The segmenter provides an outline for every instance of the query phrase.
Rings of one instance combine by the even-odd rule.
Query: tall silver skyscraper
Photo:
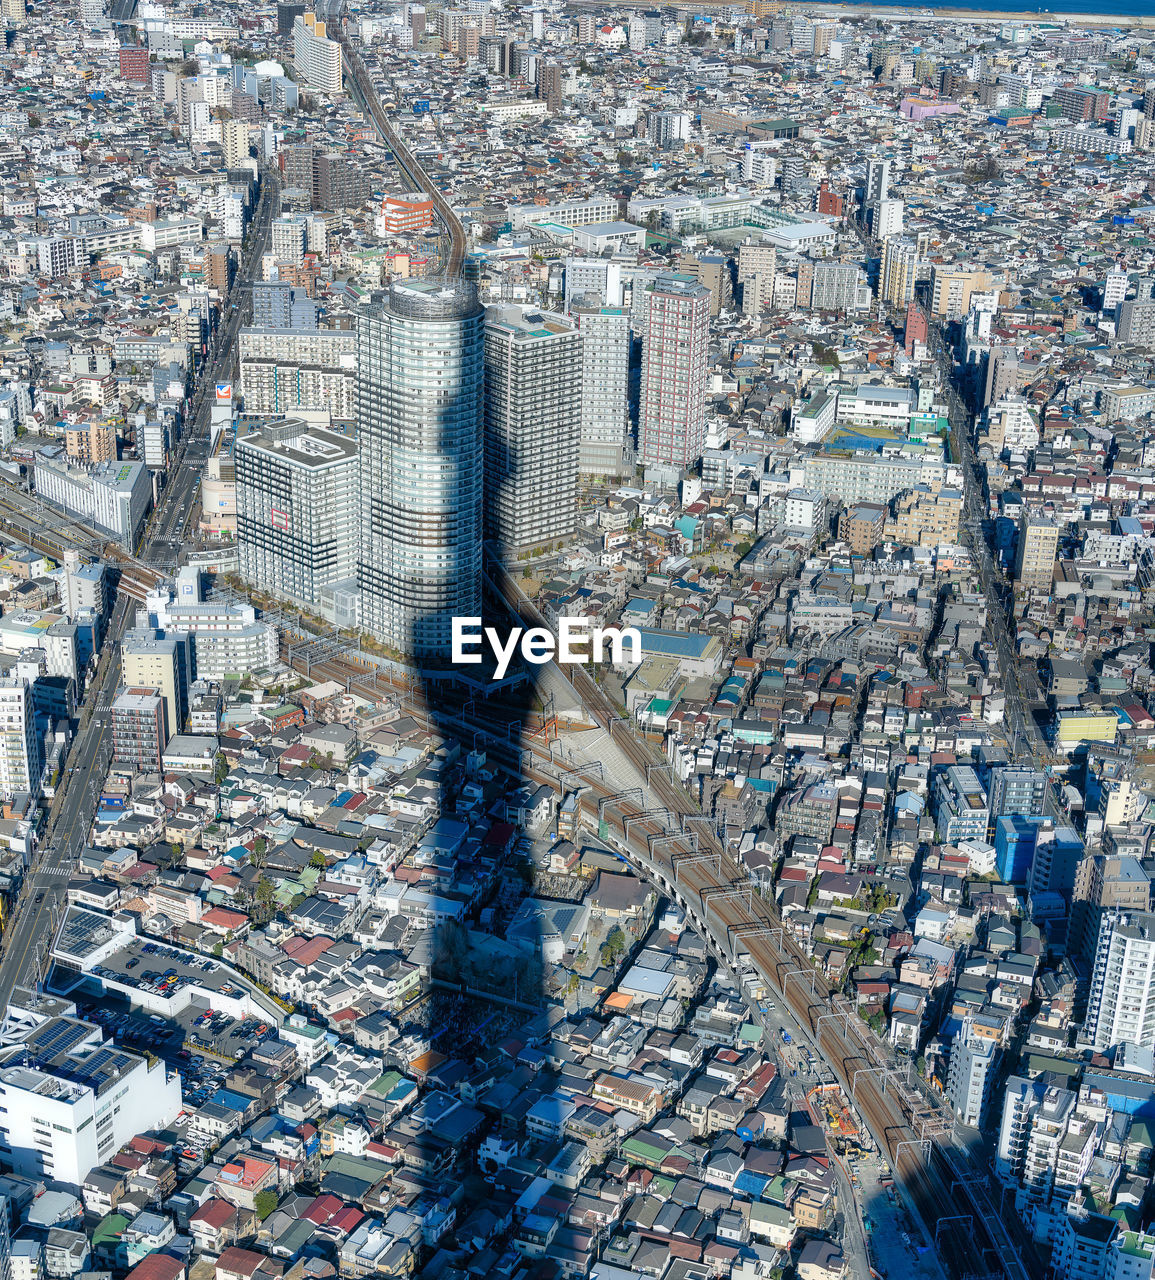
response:
[[[358,317],[358,412],[362,466],[362,524],[358,576],[363,627],[404,654],[449,654],[452,617],[480,614],[482,542],[482,393],[484,364],[483,313],[471,283],[434,281],[395,282],[383,301]]]

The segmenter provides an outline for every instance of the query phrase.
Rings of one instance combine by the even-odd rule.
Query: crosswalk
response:
[[[72,868],[68,864],[49,868],[42,868],[36,872],[36,878],[61,878],[66,879],[70,877],[72,873]]]

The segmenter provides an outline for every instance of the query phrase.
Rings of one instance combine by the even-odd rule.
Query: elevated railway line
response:
[[[428,196],[442,225],[447,246],[441,253],[438,274],[453,279],[462,274],[466,250],[466,239],[463,225],[440,190],[417,160],[385,113],[362,60],[342,27],[338,27],[336,36],[342,47],[346,79],[353,97],[360,103],[382,139],[390,147],[398,168],[412,188]]]

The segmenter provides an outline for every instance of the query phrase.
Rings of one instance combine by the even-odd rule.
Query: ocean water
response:
[[[933,11],[960,9],[989,12],[993,14],[1015,14],[1024,13],[1040,19],[1072,14],[1093,15],[1101,18],[1106,16],[1133,17],[1155,17],[1155,0],[1048,0],[1044,6],[1038,6],[1011,0],[959,0],[955,3],[943,3],[939,0],[839,0],[843,3],[884,3],[887,7],[909,9],[917,13],[924,9]]]

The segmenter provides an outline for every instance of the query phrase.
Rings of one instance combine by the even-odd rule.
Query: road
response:
[[[986,531],[988,512],[981,469],[974,452],[972,415],[967,411],[952,383],[953,363],[951,354],[942,337],[941,327],[932,325],[932,348],[947,397],[953,439],[957,441],[962,456],[951,460],[959,464],[963,473],[964,497],[960,533],[972,556],[987,603],[987,633],[995,647],[1006,701],[1004,717],[1015,760],[1037,759],[1048,751],[1030,710],[1028,688],[1032,699],[1038,696],[1037,680],[1025,676],[1015,654],[1015,637],[1013,629],[1013,595],[1010,585],[995,565]]]
[[[103,640],[101,662],[87,689],[78,732],[74,739],[42,841],[3,938],[3,957],[0,961],[0,1010],[5,1009],[15,988],[36,981],[49,948],[74,862],[85,844],[111,754],[110,707],[120,681],[120,641],[135,617],[135,606],[125,594],[119,594]],[[262,185],[261,200],[251,228],[247,250],[233,288],[233,301],[198,381],[188,416],[189,428],[184,434],[172,464],[171,477],[146,528],[144,557],[149,563],[176,566],[180,549],[178,541],[188,520],[209,444],[208,427],[215,384],[231,372],[237,335],[243,318],[245,290],[256,276],[279,204],[279,183],[275,175],[267,175]]]

